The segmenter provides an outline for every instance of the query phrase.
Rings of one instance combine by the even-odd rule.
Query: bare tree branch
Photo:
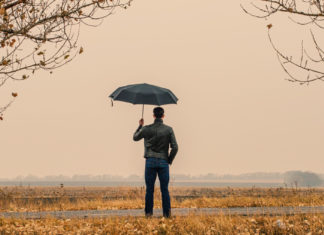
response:
[[[24,80],[30,77],[39,69],[51,71],[66,64],[83,52],[83,48],[78,45],[78,41],[81,24],[96,26],[100,25],[103,19],[111,15],[117,7],[125,9],[130,6],[132,0],[32,0],[0,0],[0,87],[4,85],[7,80]],[[0,109],[0,115],[10,106],[11,102],[8,105]]]
[[[261,18],[267,18],[280,14],[286,14],[291,21],[301,26],[309,26],[309,30],[312,41],[312,49],[306,49],[303,40],[301,44],[301,53],[299,58],[294,58],[291,56],[284,54],[274,43],[270,33],[272,25],[267,27],[269,31],[268,34],[269,40],[278,57],[280,64],[289,77],[288,81],[296,82],[303,84],[308,84],[315,81],[323,81],[324,77],[324,51],[321,47],[314,32],[311,27],[320,29],[324,29],[324,0],[257,0],[251,3],[252,9],[248,11],[246,6],[241,5],[242,9],[248,14],[254,17]],[[315,52],[317,56],[311,56],[311,51]]]

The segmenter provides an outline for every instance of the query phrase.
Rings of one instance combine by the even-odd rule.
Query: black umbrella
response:
[[[136,84],[124,86],[120,87],[113,92],[109,97],[113,100],[123,101],[134,104],[143,104],[142,113],[142,117],[143,119],[144,107],[145,104],[152,105],[157,105],[159,106],[167,104],[177,104],[178,98],[168,89],[148,84],[144,83],[142,84]]]

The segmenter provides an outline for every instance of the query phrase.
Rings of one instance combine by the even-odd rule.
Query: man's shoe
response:
[[[171,212],[167,213],[169,214],[163,214],[163,217],[166,218],[170,218],[171,216]]]
[[[151,213],[146,213],[145,216],[147,218],[149,218],[153,216],[153,214]]]

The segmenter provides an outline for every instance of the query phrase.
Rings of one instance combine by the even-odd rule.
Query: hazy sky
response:
[[[290,42],[298,39],[295,33],[299,28],[288,24],[284,27],[274,20],[266,21],[253,18],[243,13],[238,1],[222,1],[208,0],[201,2],[190,0],[135,0],[128,10],[119,9],[98,28],[82,27],[80,43],[86,51],[71,63],[50,75],[46,73],[38,73],[32,78],[23,82],[9,82],[0,91],[1,103],[5,104],[12,91],[17,91],[19,96],[14,104],[5,114],[5,121],[0,123],[1,158],[0,178],[31,174],[42,176],[56,174],[144,174],[143,142],[133,142],[132,137],[141,116],[141,106],[117,102],[112,108],[108,96],[117,87],[128,84],[144,82],[170,88],[179,98],[178,105],[165,106],[166,114],[165,123],[173,127],[179,144],[179,152],[171,169],[171,173],[201,174],[208,173],[239,173],[259,171],[309,170],[323,173],[324,111],[323,107],[324,83],[314,83],[307,87],[285,81],[286,75],[281,69],[267,38],[266,25],[270,22],[274,24],[273,31],[276,42],[285,44],[288,49],[299,50],[298,45]],[[146,124],[153,122],[151,106],[146,106],[145,119]]]

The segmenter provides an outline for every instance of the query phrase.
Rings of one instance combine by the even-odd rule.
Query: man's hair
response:
[[[154,108],[153,112],[155,117],[158,118],[162,118],[164,114],[164,109],[161,107],[157,107],[155,108]]]

